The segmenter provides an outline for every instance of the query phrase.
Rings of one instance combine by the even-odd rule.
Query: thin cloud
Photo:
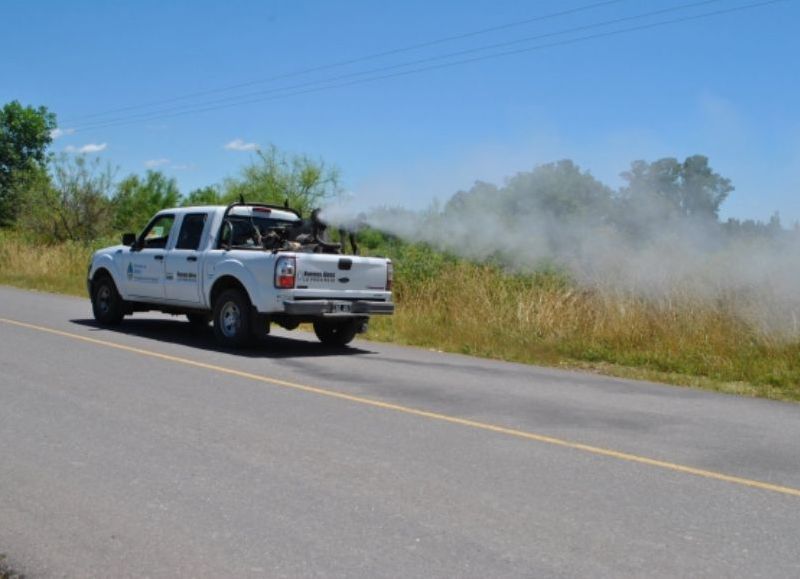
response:
[[[94,143],[90,143],[81,147],[69,146],[65,147],[64,152],[71,153],[85,154],[98,153],[104,151],[107,147],[107,143],[96,144]]]
[[[224,146],[225,150],[242,151],[253,151],[259,148],[256,143],[246,143],[242,138],[238,138],[231,141]]]
[[[153,169],[162,166],[166,165],[171,161],[166,158],[156,158],[158,159],[153,159],[145,161],[144,166],[149,169]]]
[[[75,128],[57,128],[50,131],[50,135],[51,139],[55,140],[61,137],[71,135],[75,133]]]

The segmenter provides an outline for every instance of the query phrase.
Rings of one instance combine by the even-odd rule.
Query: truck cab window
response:
[[[188,214],[184,216],[177,242],[175,249],[181,249],[196,250],[199,248],[203,232],[207,218],[207,214],[203,213],[201,214]]]
[[[143,235],[143,247],[147,249],[162,249],[166,247],[167,241],[175,219],[173,215],[163,215],[155,219],[145,231]]]

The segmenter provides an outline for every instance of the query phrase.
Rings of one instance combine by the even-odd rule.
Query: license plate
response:
[[[334,303],[333,306],[333,313],[350,313],[352,310],[352,305],[348,303]]]

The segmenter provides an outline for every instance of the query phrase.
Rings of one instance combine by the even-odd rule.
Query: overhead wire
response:
[[[549,20],[628,1],[630,0],[604,0],[568,9],[489,27],[457,34],[406,46],[369,54],[353,58],[310,67],[261,79],[248,81],[221,87],[209,89],[135,105],[130,105],[109,110],[72,117],[65,120],[66,123],[122,112],[166,104],[208,95],[217,94],[251,86],[273,82],[277,80],[283,80],[325,70],[342,67],[420,49],[518,27],[537,22]]]
[[[433,56],[367,70],[344,74],[333,77],[308,81],[298,84],[257,91],[188,105],[183,105],[165,108],[132,115],[126,115],[117,119],[109,119],[81,124],[77,128],[85,128],[108,122],[115,122],[121,120],[133,120],[146,119],[152,116],[184,110],[188,106],[208,106],[225,103],[281,92],[292,91],[326,83],[337,82],[355,77],[372,75],[398,69],[483,51],[511,46],[518,44],[604,27],[672,12],[719,2],[724,0],[695,0],[695,1],[635,15],[617,18],[600,22],[522,38]]]
[[[461,54],[516,44],[523,40],[501,43],[442,56],[429,58],[342,76],[286,87],[225,99],[222,103],[215,101],[196,104],[187,109],[182,107],[177,110],[146,113],[133,117],[124,117],[77,127],[82,130],[109,127],[200,113],[231,107],[250,104],[371,82],[497,58],[582,42],[695,20],[776,4],[787,0],[764,0],[758,2],[655,22],[561,40],[553,42],[498,52],[442,63],[342,82],[343,78],[355,75],[361,76],[403,67],[413,66],[422,62],[450,57],[457,54]],[[616,20],[628,21],[649,16],[669,10],[673,11],[679,7],[670,8]],[[708,4],[716,0],[703,1],[680,5],[683,9]],[[558,33],[549,33],[543,37],[568,33],[565,30]],[[600,24],[577,27],[584,29],[600,26]],[[289,91],[282,94],[271,94],[277,91]],[[302,90],[295,90],[308,85],[313,85]]]

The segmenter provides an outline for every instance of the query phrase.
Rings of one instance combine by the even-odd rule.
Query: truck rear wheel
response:
[[[229,289],[220,294],[214,303],[213,318],[214,333],[218,342],[222,345],[228,347],[243,347],[251,340],[251,305],[247,295],[240,289]]]
[[[110,326],[119,324],[123,319],[125,310],[123,301],[117,290],[113,280],[110,276],[101,274],[92,282],[92,304],[93,314],[95,318],[100,324]]]
[[[333,346],[344,346],[350,343],[356,335],[364,322],[360,320],[330,321],[315,321],[313,325],[316,336],[323,344]]]

